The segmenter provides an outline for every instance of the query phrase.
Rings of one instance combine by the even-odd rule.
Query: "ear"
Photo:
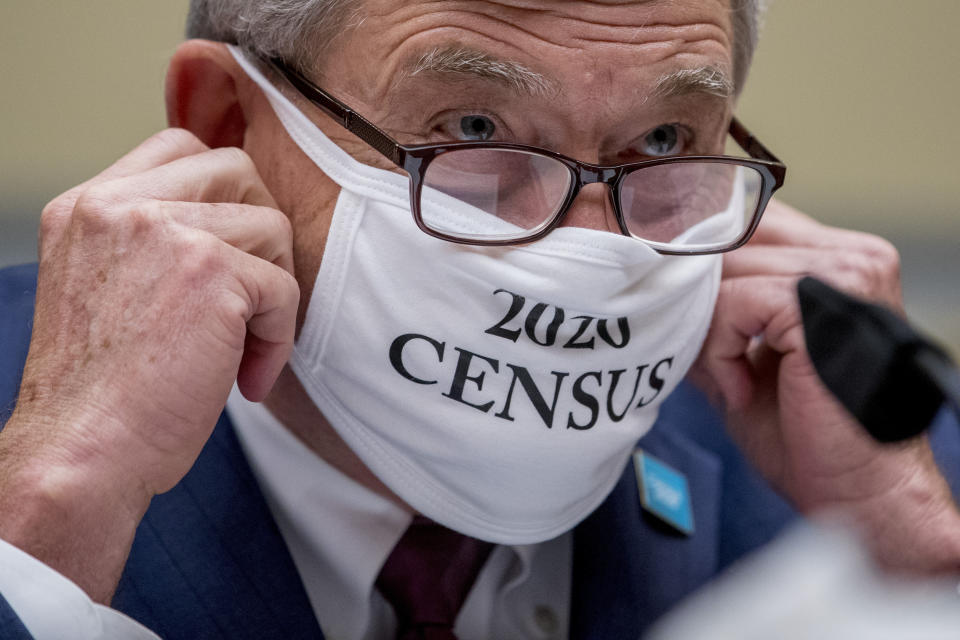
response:
[[[247,80],[247,76],[235,61],[225,44],[204,40],[188,40],[177,48],[170,63],[166,79],[165,94],[168,125],[189,130],[211,148],[230,146],[242,147],[247,124],[238,90],[238,83]]]

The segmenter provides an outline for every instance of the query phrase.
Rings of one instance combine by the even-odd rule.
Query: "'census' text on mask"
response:
[[[420,385],[438,385],[437,394],[506,421],[516,420],[511,410],[516,394],[523,396],[531,404],[546,427],[563,426],[570,429],[585,430],[594,428],[602,411],[611,422],[619,422],[633,409],[641,409],[655,400],[664,388],[675,357],[663,357],[654,362],[632,363],[616,369],[583,371],[552,371],[540,382],[529,366],[474,352],[440,339],[418,333],[406,333],[396,337],[390,345],[389,358],[394,370],[405,379]],[[499,288],[493,294],[504,294],[510,297],[509,307],[498,322],[485,329],[484,333],[515,343],[520,340],[528,340],[545,348],[580,349],[592,350],[599,348],[622,349],[630,343],[629,318],[621,316],[613,321],[584,314],[572,316],[561,307],[541,302],[528,305],[525,296]],[[437,358],[428,371],[412,372],[404,362],[404,352],[408,349],[425,349]],[[580,410],[557,416],[558,401],[563,394],[569,394]],[[503,388],[503,384],[490,384],[487,379],[494,376],[509,379],[505,395],[493,396],[490,387]],[[615,333],[610,331],[609,324],[618,327]]]

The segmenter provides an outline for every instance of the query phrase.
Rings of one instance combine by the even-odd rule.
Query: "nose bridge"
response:
[[[584,186],[579,192],[564,216],[560,226],[581,227],[618,233],[622,232],[613,207],[611,185],[602,183],[606,182],[599,171],[585,176],[581,172],[581,179]]]
[[[588,163],[578,163],[578,176],[581,186],[585,186],[596,183],[601,183],[613,186],[617,173],[617,169]]]

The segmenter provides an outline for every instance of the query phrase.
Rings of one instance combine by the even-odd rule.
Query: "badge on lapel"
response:
[[[694,530],[693,514],[688,483],[686,477],[680,472],[638,447],[633,455],[633,459],[642,507],[646,510],[678,531],[688,536],[693,534]]]

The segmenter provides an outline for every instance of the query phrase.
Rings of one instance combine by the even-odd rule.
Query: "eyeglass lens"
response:
[[[672,248],[685,249],[708,249],[728,246],[738,241],[750,226],[762,193],[762,175],[753,168],[719,162],[700,162],[690,161],[649,166],[631,173],[623,180],[620,189],[621,206],[627,229],[635,237]]]
[[[471,240],[505,240],[529,237],[548,225],[565,201],[573,179],[570,169],[563,163],[550,157],[519,150],[491,149],[468,149],[447,152],[435,157],[425,172],[420,208],[422,220],[427,227],[446,235]],[[762,175],[750,167],[719,162],[690,161],[648,166],[628,174],[620,184],[619,197],[626,227],[632,236],[665,248],[706,250],[723,247],[735,243],[748,229],[761,196]]]

